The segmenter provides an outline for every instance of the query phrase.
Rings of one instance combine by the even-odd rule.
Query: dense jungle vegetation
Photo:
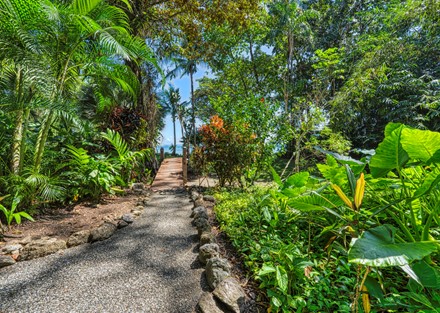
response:
[[[135,181],[147,181],[158,167],[155,153],[166,114],[180,122],[184,144],[193,150],[189,164],[202,175],[217,174],[220,188],[214,191],[219,202],[215,209],[222,230],[226,232],[247,266],[250,277],[258,281],[270,303],[269,312],[440,312],[440,80],[440,0],[237,0],[211,1],[189,0],[0,0],[0,213],[1,223],[9,225],[55,206],[67,206],[81,200],[98,201],[103,193],[118,193]],[[166,81],[186,74],[190,79],[191,100],[182,102],[179,90]],[[201,66],[211,71],[194,88],[194,75]],[[196,129],[196,118],[205,124]]]

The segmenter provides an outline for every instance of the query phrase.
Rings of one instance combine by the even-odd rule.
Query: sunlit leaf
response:
[[[402,125],[397,126],[397,124],[391,123],[387,125],[385,132],[386,136],[384,139],[379,145],[376,150],[376,154],[372,157],[370,161],[370,165],[371,173],[373,177],[380,177],[386,175],[390,171],[394,169],[400,169],[409,159],[407,152],[403,148],[401,143],[402,131],[405,127]]]
[[[288,276],[286,270],[281,266],[276,266],[276,277],[278,286],[283,292],[287,292],[288,284]]]
[[[440,162],[440,133],[427,130],[420,130],[416,129],[404,128],[402,132],[402,136],[401,141],[403,147],[408,154],[410,158],[420,160],[428,164],[433,163]]]
[[[437,250],[437,243],[428,241],[420,242],[396,243],[394,234],[396,230],[393,226],[386,224],[381,226],[376,227],[364,232],[359,239],[353,239],[353,243],[349,251],[348,256],[349,262],[378,267],[399,266],[404,266],[416,260],[420,260],[429,255]]]
[[[353,204],[350,200],[345,194],[339,186],[332,184],[332,187],[344,203],[348,206],[353,209]]]

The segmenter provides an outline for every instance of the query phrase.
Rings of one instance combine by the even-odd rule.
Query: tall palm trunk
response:
[[[22,102],[22,91],[23,75],[21,67],[18,65],[16,68],[15,92],[16,100],[18,107],[14,132],[13,135],[12,151],[11,168],[12,173],[17,174],[19,173],[21,154],[20,156],[21,149],[21,145],[23,133],[23,123],[24,115]]]
[[[38,135],[35,151],[34,158],[34,170],[38,173],[41,167],[42,158],[44,153],[44,149],[48,136],[50,128],[54,120],[54,115],[55,115],[53,110],[50,110],[49,114],[47,115],[42,124]]]
[[[194,91],[194,87],[193,74],[194,74],[192,70],[190,70],[189,75],[190,73],[191,91],[191,98],[192,116],[192,120],[193,136],[193,142],[194,148],[196,145],[196,136],[195,117],[195,102]],[[189,151],[188,152],[189,154]]]
[[[176,154],[176,122],[175,124],[176,120],[175,116],[173,116],[173,117],[173,137],[174,135],[173,141],[174,145],[173,146],[173,156],[177,155]]]
[[[11,170],[13,174],[19,175],[23,167],[24,156],[25,152],[25,136],[27,128],[27,124],[30,113],[30,109],[21,109],[17,112],[16,123],[15,128],[13,136],[12,155]]]

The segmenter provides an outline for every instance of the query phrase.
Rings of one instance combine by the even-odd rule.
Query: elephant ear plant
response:
[[[9,210],[4,206],[0,203],[0,212],[2,212],[6,220],[8,231],[13,220],[18,224],[21,224],[21,221],[22,217],[32,221],[34,221],[32,217],[27,213],[23,211],[16,212],[17,207],[20,202],[21,198],[20,198],[17,193],[12,201],[11,207]],[[8,197],[8,195],[6,196],[0,197],[0,201]],[[0,220],[0,227],[1,231],[3,231],[3,227]]]
[[[382,296],[381,285],[369,273],[375,269],[395,266],[401,268],[409,277],[408,292],[404,293],[412,301],[412,309],[435,309],[440,307],[440,270],[431,257],[439,253],[440,241],[433,236],[440,234],[440,133],[414,129],[401,124],[390,123],[385,130],[385,138],[379,145],[369,164],[371,173],[367,181],[370,196],[369,205],[375,209],[369,210],[369,215],[363,226],[366,230],[360,229],[360,237],[353,237],[348,254],[349,262],[367,267],[359,288],[363,298],[364,311],[369,312],[369,304],[365,299],[366,292]],[[334,187],[339,196],[349,205],[349,201],[340,189]],[[376,270],[376,277],[380,280],[379,270]],[[368,229],[367,225],[379,225]]]

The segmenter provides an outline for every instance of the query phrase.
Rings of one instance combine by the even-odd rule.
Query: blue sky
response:
[[[172,84],[175,88],[179,88],[181,97],[181,101],[190,101],[190,82],[189,75],[185,75],[181,78],[176,78],[171,80],[167,80],[166,88],[168,88],[168,84]],[[162,140],[161,145],[169,145],[173,143],[173,125],[172,120],[170,115],[167,115],[165,122],[165,127],[162,131]],[[194,88],[197,89],[198,85],[197,80],[210,73],[209,71],[205,66],[199,65],[197,71],[194,76]],[[176,120],[176,138],[178,145],[181,138],[181,134],[180,123]]]

